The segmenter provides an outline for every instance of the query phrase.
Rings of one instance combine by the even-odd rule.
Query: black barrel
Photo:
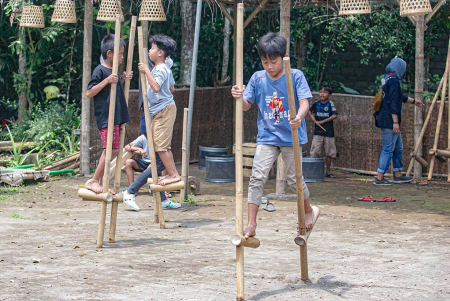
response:
[[[226,155],[217,155],[213,156],[207,156],[205,160],[206,162],[206,181],[214,183],[230,183],[235,181],[235,157]]]
[[[207,156],[222,155],[227,155],[228,151],[227,147],[221,146],[199,146],[199,157],[198,168],[204,170],[205,168],[205,157]]]
[[[326,158],[317,158],[303,157],[302,160],[302,171],[304,179],[306,183],[311,183],[324,182],[325,159]]]

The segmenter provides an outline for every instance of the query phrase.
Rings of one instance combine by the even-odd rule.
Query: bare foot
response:
[[[93,179],[91,179],[87,181],[84,186],[85,186],[85,188],[94,192],[98,194],[102,192],[102,187],[99,182]]]
[[[248,225],[244,230],[243,232],[246,239],[250,237],[254,237],[256,234],[256,224],[255,226],[251,225]]]
[[[181,177],[173,177],[169,175],[167,175],[162,179],[158,180],[158,184],[163,186],[172,183],[179,182],[181,179]]]
[[[312,209],[311,207],[309,211],[305,211],[305,221],[306,231],[308,231],[312,230],[313,226],[313,223],[314,213]]]

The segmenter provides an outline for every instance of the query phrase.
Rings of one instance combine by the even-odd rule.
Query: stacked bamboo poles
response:
[[[186,174],[186,170],[187,160],[186,156],[187,148],[187,127],[188,115],[189,109],[184,107],[183,126],[182,147],[182,162],[181,177],[181,181],[183,181],[187,186],[188,184],[188,180]],[[186,198],[186,191],[187,190],[184,189],[180,190],[180,203],[182,204]]]
[[[300,235],[306,235],[305,218],[305,213],[303,189],[301,149],[299,142],[298,129],[293,129],[291,130],[295,164],[296,184],[297,205],[298,215],[298,226]],[[291,120],[296,118],[296,111],[294,94],[290,63],[290,58],[286,56],[283,60],[285,71],[285,73],[289,104],[290,116]],[[301,279],[304,280],[308,279],[307,252],[307,244],[300,246],[300,248]]]
[[[68,169],[68,167],[74,166],[75,168],[79,166],[80,152],[77,152],[65,158],[58,160],[46,165],[40,167],[38,170],[53,170]]]
[[[113,133],[114,125],[115,107],[116,99],[117,83],[112,83],[111,85],[110,100],[108,122],[107,142],[106,151],[106,155],[104,172],[103,181],[103,193],[107,193],[109,189],[110,173],[111,159],[112,153]],[[119,57],[120,39],[121,19],[121,15],[116,15],[115,28],[114,51],[112,71],[112,74],[118,74]],[[100,217],[97,241],[97,247],[101,248],[103,245],[103,241],[105,225],[106,214],[107,206],[107,202],[102,202],[101,205]]]
[[[417,160],[421,165],[425,167],[429,165],[429,169],[428,179],[431,180],[433,167],[435,159],[441,160],[441,158],[437,156],[436,151],[439,132],[441,125],[443,110],[444,101],[445,99],[447,80],[449,81],[449,88],[450,86],[450,75],[449,77],[450,69],[450,41],[448,47],[448,52],[445,71],[442,79],[436,92],[429,109],[424,123],[417,142],[416,142],[414,150],[411,154],[411,158],[406,174],[407,177],[409,177],[412,171],[414,164],[414,160]],[[432,112],[439,96],[442,89],[442,94],[439,113],[438,122],[436,129],[437,135],[437,139],[435,135],[435,138],[433,148],[429,151],[432,156],[431,160],[429,164],[421,157],[418,154],[419,149],[429,122],[430,121]],[[449,114],[449,146],[450,148],[450,111]],[[450,182],[450,169],[448,169],[448,182]],[[450,161],[448,161],[448,165],[450,165]]]
[[[236,152],[235,156],[236,180],[236,234],[242,236],[243,236],[243,151],[242,147],[243,133],[243,98],[238,98],[235,107],[236,111],[235,116],[236,120],[235,129],[235,138]],[[235,65],[236,73],[236,84],[240,90],[243,88],[243,21],[244,7],[243,3],[238,3],[236,12],[237,14],[235,26],[236,32],[236,61]],[[236,247],[236,266],[237,288],[237,295],[236,300],[244,300],[244,246],[242,245]]]
[[[145,120],[146,125],[147,137],[149,148],[151,162],[152,176],[153,183],[157,183],[157,168],[155,151],[153,138],[152,125],[152,119],[149,112],[149,109],[147,93],[147,85],[146,76],[144,73],[140,73],[141,84],[143,97],[143,101]],[[165,223],[162,209],[161,198],[159,193],[153,193],[154,205],[154,218],[155,224],[159,222],[161,230],[165,228]],[[144,64],[148,65],[148,60],[146,56],[147,52],[143,45],[144,44],[143,37],[143,31],[141,25],[138,29],[139,55],[139,61]]]
[[[125,124],[120,124],[120,137],[119,152],[117,155],[115,164],[116,168],[115,170],[114,185],[114,192],[117,194],[120,186],[121,172],[123,151],[125,136]],[[133,55],[135,34],[137,18],[136,16],[132,16],[131,25],[129,36],[129,40],[127,60],[126,73],[128,76],[132,71]],[[110,227],[109,236],[109,242],[113,243],[115,240],[116,224],[117,220],[118,202],[113,202],[111,209]],[[124,91],[126,103],[128,108],[128,106],[130,85],[131,79],[126,78],[124,87]],[[105,173],[111,170],[109,169],[105,169]]]

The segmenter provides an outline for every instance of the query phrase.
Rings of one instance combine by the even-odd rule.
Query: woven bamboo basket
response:
[[[20,21],[20,26],[22,27],[43,28],[45,27],[44,22],[44,15],[42,6],[27,5],[23,7],[22,14]]]
[[[363,14],[367,14],[371,13],[371,8],[368,0],[341,0],[340,2],[340,6],[339,15],[346,15]]]
[[[101,2],[99,11],[97,16],[97,20],[102,21],[107,21],[114,22],[116,19],[116,17],[119,13],[121,16],[121,22],[125,21],[124,20],[122,9],[120,1],[116,0],[102,0]]]
[[[432,9],[429,0],[401,0],[400,3],[400,15],[403,17],[419,15],[424,15],[430,13],[431,13]]]
[[[51,20],[52,22],[71,23],[76,23],[76,16],[74,0],[56,0],[55,7]]]
[[[160,0],[143,0],[141,7],[141,9],[139,15],[139,21],[166,21],[166,17],[164,11],[162,3]]]

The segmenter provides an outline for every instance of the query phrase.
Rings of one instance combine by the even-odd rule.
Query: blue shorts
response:
[[[138,172],[142,172],[147,169],[150,165],[150,163],[149,162],[142,159],[133,159],[137,164],[139,168],[139,170],[135,169],[134,170]]]

